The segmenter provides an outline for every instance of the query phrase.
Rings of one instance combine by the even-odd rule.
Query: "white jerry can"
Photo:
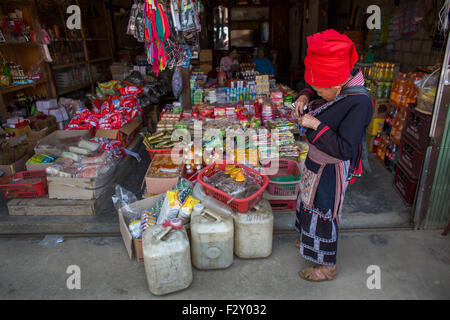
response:
[[[155,225],[144,232],[142,236],[142,243],[144,259],[144,263],[147,281],[150,292],[155,295],[163,295],[181,290],[186,288],[191,284],[193,279],[191,261],[189,240],[186,232],[184,228],[178,230],[160,225]]]
[[[191,236],[192,262],[195,267],[199,269],[223,269],[229,267],[233,262],[234,258],[233,251],[234,229],[232,216],[222,215],[214,213],[207,209],[200,213],[196,213],[191,216]]]
[[[241,213],[237,212],[234,219],[235,225],[235,238],[234,253],[241,258],[261,258],[268,257],[272,251],[273,229],[274,218],[271,206],[268,200],[262,199],[257,205],[256,207],[245,213]]]

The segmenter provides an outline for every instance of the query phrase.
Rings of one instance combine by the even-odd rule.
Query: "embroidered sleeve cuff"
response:
[[[301,90],[297,98],[302,95],[307,95],[310,101],[311,99],[312,98],[314,94],[312,90],[308,88],[303,88],[305,89]]]
[[[312,131],[311,139],[312,143],[315,143],[319,137],[325,133],[326,131],[330,129],[328,126],[323,123],[322,123],[318,126],[317,130]]]

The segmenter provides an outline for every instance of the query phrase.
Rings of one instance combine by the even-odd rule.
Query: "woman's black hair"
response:
[[[237,47],[235,46],[231,46],[230,49],[229,53],[230,51],[230,53],[234,51],[235,49],[237,52]]]

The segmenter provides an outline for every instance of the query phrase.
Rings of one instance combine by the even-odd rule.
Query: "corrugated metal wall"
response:
[[[448,111],[440,150],[433,185],[431,191],[429,204],[426,216],[422,226],[424,228],[444,228],[450,222],[450,111]]]

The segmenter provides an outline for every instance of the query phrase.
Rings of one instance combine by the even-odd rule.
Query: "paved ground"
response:
[[[121,238],[76,238],[68,239],[54,247],[41,246],[40,239],[0,239],[0,299],[450,299],[450,236],[442,237],[438,231],[396,231],[398,232],[342,233],[340,237],[338,264],[340,274],[336,281],[316,284],[304,281],[296,275],[299,268],[309,264],[301,258],[292,245],[296,237],[292,234],[275,236],[272,256],[266,259],[250,260],[235,259],[234,264],[226,270],[208,271],[194,270],[194,281],[187,290],[161,297],[155,297],[149,293],[146,283],[144,265],[128,259]],[[66,270],[69,265],[78,265],[81,269],[81,290],[67,290],[66,285]],[[368,275],[365,270],[371,265],[378,265],[381,270],[381,290],[369,290],[366,285]]]

